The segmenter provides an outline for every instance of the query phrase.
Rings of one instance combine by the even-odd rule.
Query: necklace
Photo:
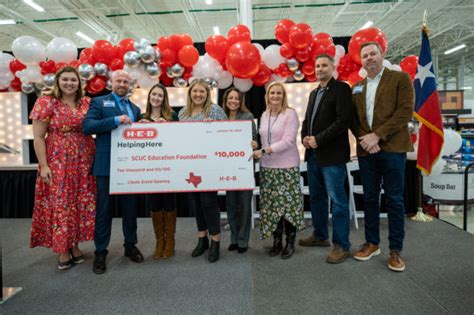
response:
[[[271,130],[276,122],[279,116],[280,112],[276,115],[276,117],[272,123],[271,122],[271,109],[268,116],[268,128],[267,132],[268,146],[272,145],[271,144],[271,138],[272,138],[271,134]]]

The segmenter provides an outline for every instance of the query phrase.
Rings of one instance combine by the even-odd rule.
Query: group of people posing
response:
[[[80,78],[75,67],[64,67],[56,75],[53,90],[37,100],[30,116],[33,121],[34,145],[39,164],[30,246],[50,247],[59,254],[58,269],[65,270],[85,261],[78,244],[93,239],[95,244],[93,270],[97,275],[105,272],[114,209],[118,208],[122,215],[124,255],[137,264],[145,260],[137,245],[137,197],[133,195],[110,196],[109,192],[111,132],[121,124],[183,121],[252,120],[252,146],[254,160],[260,162],[260,230],[262,239],[273,236],[274,240],[268,255],[288,259],[295,253],[296,232],[304,229],[303,202],[300,184],[300,160],[296,142],[300,122],[295,110],[290,107],[284,85],[275,81],[268,86],[265,95],[266,109],[260,118],[258,132],[253,120],[253,116],[244,104],[244,95],[234,87],[225,91],[222,106],[212,104],[209,85],[203,80],[194,80],[189,87],[186,105],[177,114],[170,106],[166,87],[158,83],[150,89],[144,114],[128,98],[131,79],[127,72],[118,69],[112,76],[112,93],[91,99],[84,96]],[[345,189],[346,164],[350,159],[348,132],[349,128],[357,139],[357,151],[364,190],[365,242],[352,256],[357,260],[364,261],[380,254],[379,220],[380,194],[382,183],[386,196],[389,227],[389,269],[402,272],[406,267],[401,255],[404,236],[404,206],[403,199],[406,152],[413,150],[407,124],[412,115],[414,96],[411,80],[405,73],[392,71],[383,67],[384,55],[378,43],[370,42],[361,47],[361,62],[369,75],[351,88],[347,84],[333,79],[334,61],[331,56],[321,55],[316,58],[316,72],[319,84],[310,94],[301,133],[307,167],[313,234],[299,240],[301,246],[331,246],[328,228],[329,198],[332,212],[332,250],[325,261],[340,264],[350,256],[348,195]],[[196,218],[199,240],[191,255],[196,258],[208,251],[208,262],[216,262],[220,257],[221,225],[216,191],[188,193],[191,206]],[[153,259],[166,259],[174,255],[176,223],[176,193],[148,194],[146,204],[151,214],[156,240]],[[252,218],[251,209],[252,191],[226,191],[226,205],[231,233],[228,250],[244,254],[248,248]],[[287,240],[283,246],[283,234]]]

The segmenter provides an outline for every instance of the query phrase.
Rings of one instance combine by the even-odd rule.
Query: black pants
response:
[[[274,236],[279,236],[280,238],[283,234],[283,232],[284,230],[287,236],[288,236],[293,233],[296,233],[296,227],[294,226],[282,216],[279,221],[276,229],[273,233]]]
[[[215,235],[220,234],[220,213],[217,202],[217,191],[211,192],[198,192],[190,194],[191,205],[194,210],[198,231],[208,231],[210,235]]]
[[[176,194],[174,193],[164,193],[160,194],[153,194],[147,195],[146,199],[147,205],[147,210],[153,212],[158,212],[163,210],[167,212],[170,212],[176,210]]]

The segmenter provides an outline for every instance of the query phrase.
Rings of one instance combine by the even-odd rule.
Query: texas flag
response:
[[[421,49],[414,84],[416,98],[414,115],[422,124],[419,133],[417,161],[417,167],[427,175],[431,173],[432,167],[436,162],[440,156],[444,141],[444,135],[441,111],[437,89],[436,78],[433,65],[427,29],[423,26]]]

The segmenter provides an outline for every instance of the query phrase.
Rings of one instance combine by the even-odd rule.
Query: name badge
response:
[[[104,100],[103,102],[103,106],[106,107],[115,107],[115,102],[113,101],[108,100]]]
[[[354,94],[362,93],[363,91],[364,86],[361,85],[359,86],[354,87],[353,91],[353,95]]]

